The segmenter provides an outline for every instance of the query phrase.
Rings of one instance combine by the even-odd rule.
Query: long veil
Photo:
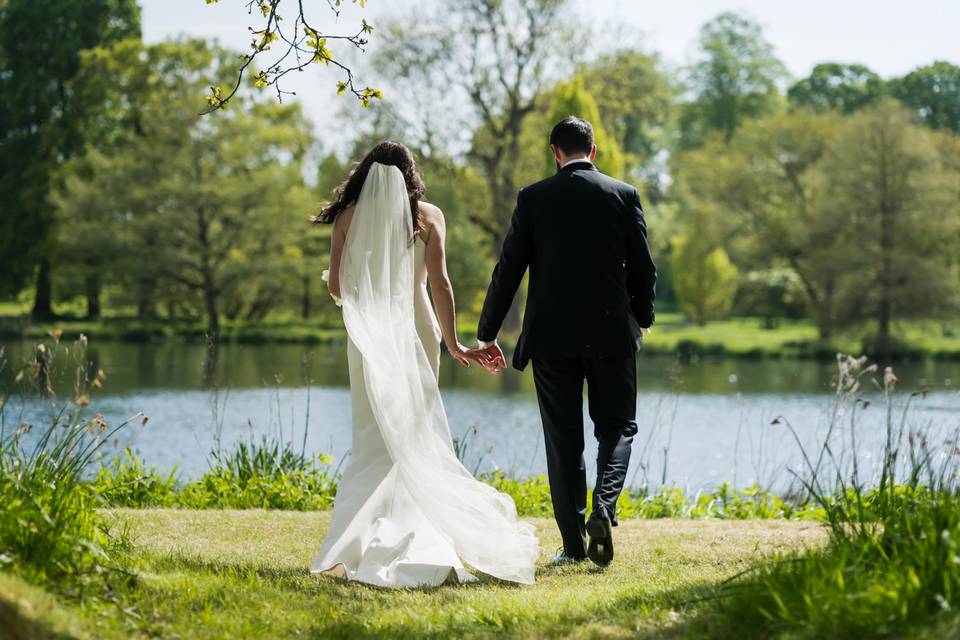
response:
[[[404,177],[397,167],[373,163],[359,197],[345,243],[340,274],[343,316],[348,333],[361,355],[364,379],[374,417],[401,481],[425,515],[453,547],[462,560],[479,571],[498,578],[532,584],[539,545],[532,526],[518,519],[513,499],[474,478],[455,456],[446,415],[435,376],[415,329],[413,223]]]

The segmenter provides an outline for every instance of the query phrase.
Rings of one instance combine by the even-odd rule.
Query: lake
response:
[[[330,453],[338,462],[348,455],[350,443],[350,408],[345,346],[339,345],[225,345],[220,351],[214,388],[204,383],[205,346],[176,343],[142,344],[110,342],[90,345],[88,358],[106,373],[105,388],[94,394],[88,414],[102,413],[112,425],[141,411],[151,418],[146,426],[130,425],[113,448],[131,447],[149,464],[163,470],[177,469],[181,479],[195,478],[205,470],[218,424],[224,447],[245,438],[274,434],[300,447],[305,438],[307,451]],[[835,364],[810,361],[707,358],[684,363],[670,356],[641,356],[638,361],[638,433],[629,477],[633,486],[670,484],[697,491],[728,480],[742,487],[756,482],[772,488],[786,488],[791,478],[788,468],[799,469],[800,450],[785,423],[792,424],[805,447],[821,442],[831,419]],[[509,371],[494,377],[476,366],[464,370],[445,356],[442,367],[441,386],[453,437],[467,437],[466,466],[481,471],[500,469],[521,476],[543,473],[546,465],[532,373]],[[915,398],[909,424],[940,439],[960,425],[960,362],[922,361],[898,365],[902,403],[913,389],[929,388],[928,396]],[[850,458],[852,451],[868,471],[877,462],[884,432],[882,398],[869,384],[863,391],[874,403],[861,414],[852,434],[848,425],[834,434],[835,449]],[[8,390],[12,385],[13,370],[32,356],[33,342],[1,342],[7,364],[0,380]],[[10,401],[4,417],[7,430],[22,418],[42,425],[43,406],[34,401]],[[62,399],[72,397],[73,353],[63,344],[56,353],[61,371],[56,387]],[[589,419],[585,417],[588,471],[596,452]],[[778,415],[786,420],[771,425]]]

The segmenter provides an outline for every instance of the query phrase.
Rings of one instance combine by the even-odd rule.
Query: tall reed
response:
[[[100,500],[84,475],[104,446],[122,429],[134,420],[147,420],[140,414],[112,427],[102,415],[86,416],[85,409],[89,404],[92,391],[101,386],[105,378],[101,370],[90,376],[86,337],[82,335],[72,349],[59,345],[60,333],[53,332],[51,341],[37,345],[34,358],[17,371],[15,382],[21,385],[22,400],[17,427],[7,431],[7,417],[11,411],[10,396],[5,389],[0,398],[0,422],[4,427],[0,443],[0,563],[37,582],[73,585],[74,579],[108,575],[117,565],[109,551],[117,546],[96,512]],[[71,351],[76,363],[73,398],[59,400],[54,389],[59,372],[57,362],[60,352],[69,357]],[[45,422],[37,425],[24,418],[24,408],[29,402],[42,403],[47,409]]]
[[[803,468],[794,474],[804,493],[824,512],[829,534],[826,546],[769,560],[735,576],[718,588],[714,607],[699,620],[700,632],[718,637],[771,636],[830,638],[898,636],[960,629],[960,620],[954,612],[960,604],[960,495],[957,484],[960,451],[957,430],[938,438],[930,423],[913,429],[912,405],[927,393],[924,389],[904,397],[896,392],[897,378],[889,367],[882,374],[864,359],[839,356],[835,404],[826,436],[815,451],[804,446],[796,430],[784,416],[773,421],[792,432],[803,460]],[[848,429],[850,447],[856,447],[862,414],[873,402],[863,394],[864,384],[874,384],[882,391],[883,441],[879,452],[879,469],[867,474],[856,454],[835,450],[830,439],[839,429]]]

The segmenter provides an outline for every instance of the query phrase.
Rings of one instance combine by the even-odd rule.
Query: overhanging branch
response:
[[[331,34],[314,27],[308,19],[303,0],[287,0],[286,6],[296,7],[290,12],[282,15],[279,11],[282,0],[241,0],[246,2],[247,13],[253,17],[258,12],[262,15],[263,23],[248,28],[253,37],[251,44],[251,53],[244,54],[234,82],[228,91],[219,86],[212,86],[207,99],[209,107],[203,114],[207,114],[225,107],[238,91],[246,74],[251,71],[254,85],[261,89],[272,87],[281,103],[284,95],[296,95],[281,88],[281,80],[290,73],[302,71],[312,64],[334,65],[344,73],[344,79],[337,82],[337,94],[351,92],[365,109],[373,100],[382,98],[382,91],[368,86],[361,88],[356,83],[353,71],[336,57],[327,44],[332,40],[346,43],[363,52],[374,29],[364,18],[354,34]],[[252,73],[254,61],[266,57],[276,43],[285,48],[280,55],[261,70]],[[343,2],[335,0],[326,0],[335,17],[339,17]],[[352,3],[364,7],[367,0],[352,0]],[[215,4],[220,0],[205,0],[207,4]],[[285,20],[292,13],[292,23]]]

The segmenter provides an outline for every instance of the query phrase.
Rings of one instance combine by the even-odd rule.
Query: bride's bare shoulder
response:
[[[425,221],[434,221],[443,219],[443,214],[441,209],[435,205],[424,201],[419,201],[419,210]]]
[[[420,218],[423,222],[424,226],[433,227],[443,223],[443,213],[437,205],[420,201]]]
[[[421,201],[419,204],[419,209],[423,231],[422,235],[425,241],[432,237],[434,230],[445,227],[443,214],[442,210],[433,204]]]
[[[340,234],[345,237],[350,226],[356,206],[355,204],[351,204],[343,209],[336,217],[334,221],[334,232]]]

